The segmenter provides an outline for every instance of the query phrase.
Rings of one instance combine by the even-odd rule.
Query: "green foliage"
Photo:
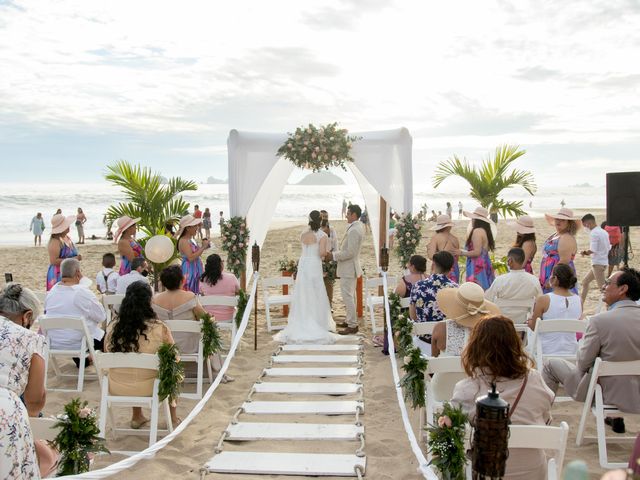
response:
[[[323,270],[323,276],[328,280],[331,285],[335,284],[337,277],[337,262],[332,260],[327,260],[322,262]]]
[[[397,316],[393,322],[392,327],[397,340],[397,351],[399,355],[406,356],[413,347],[413,342],[412,338],[413,332],[413,322],[409,319],[407,310]]]
[[[411,213],[407,213],[402,215],[395,225],[396,253],[398,255],[401,268],[405,267],[409,261],[410,257],[414,255],[421,239],[421,233],[422,223],[418,217],[413,217]]]
[[[234,216],[220,225],[221,229],[221,236],[222,248],[227,254],[227,268],[234,273],[236,277],[240,277],[241,273],[245,271],[246,267],[246,258],[249,245],[249,237],[250,233],[246,225],[246,220],[244,217]]]
[[[311,124],[306,127],[298,127],[294,133],[288,133],[288,137],[284,144],[277,150],[277,156],[283,157],[290,161],[300,168],[310,169],[316,172],[333,167],[339,167],[346,171],[346,162],[354,162],[350,152],[352,143],[362,137],[348,136],[347,130],[337,128],[338,124],[335,122],[324,126],[317,127]]]
[[[277,261],[278,271],[284,273],[297,274],[297,261],[289,259],[285,257]]]
[[[392,329],[395,321],[402,314],[401,301],[401,297],[393,291],[388,294],[389,304],[389,309],[390,317],[392,325]],[[395,332],[395,329],[392,330]]]
[[[238,295],[238,302],[237,309],[235,317],[236,327],[239,328],[242,321],[243,316],[249,300],[249,297],[246,291],[241,288]]]
[[[180,393],[184,379],[184,369],[182,363],[178,361],[179,353],[177,346],[174,344],[163,343],[160,347],[157,353],[159,357],[159,367],[158,371],[159,385],[159,400],[161,401],[168,397],[171,404],[176,401]]]
[[[428,443],[429,451],[433,454],[433,459],[430,464],[436,467],[440,472],[443,479],[450,480],[464,480],[466,459],[464,446],[465,428],[468,421],[468,416],[463,412],[461,407],[454,407],[448,403],[445,403],[442,411],[435,424],[427,428],[429,438]]]
[[[493,252],[490,256],[492,266],[496,275],[500,275],[508,273],[507,256],[504,256],[497,260]]]
[[[424,376],[429,362],[422,355],[420,349],[414,347],[408,351],[409,361],[402,366],[405,373],[404,377],[400,381],[400,385],[404,390],[404,397],[405,401],[410,401],[413,409],[425,407],[425,383]]]
[[[204,313],[199,317],[202,322],[201,327],[203,347],[203,357],[206,359],[221,349],[221,340],[218,328],[215,322],[208,313]]]
[[[520,150],[518,145],[504,145],[496,148],[494,159],[489,158],[484,161],[479,169],[470,165],[466,159],[461,160],[456,156],[440,163],[437,168],[433,180],[433,185],[435,189],[449,177],[457,176],[467,181],[471,187],[470,196],[478,201],[482,207],[486,208],[493,212],[500,212],[504,218],[507,214],[514,215],[521,215],[525,214],[522,201],[505,201],[499,197],[503,190],[519,185],[532,195],[536,192],[536,187],[532,173],[524,170],[515,170],[508,171],[512,163],[527,152],[524,150]]]
[[[60,429],[58,435],[49,443],[60,452],[61,457],[58,469],[59,476],[78,474],[89,471],[89,453],[103,452],[110,453],[105,444],[105,439],[99,437],[98,423],[95,411],[87,407],[88,401],[81,402],[80,398],[75,398],[64,406],[65,413],[57,416],[57,421],[54,427]]]

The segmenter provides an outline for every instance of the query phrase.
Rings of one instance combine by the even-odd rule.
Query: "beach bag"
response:
[[[608,233],[611,247],[612,246],[614,246],[620,243],[622,237],[622,233],[620,227],[616,226],[605,226],[605,231]]]

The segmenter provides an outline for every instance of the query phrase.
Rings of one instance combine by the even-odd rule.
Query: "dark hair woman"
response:
[[[308,224],[310,228],[313,232],[317,232],[321,225],[321,221],[322,221],[320,212],[316,210],[314,210],[310,212],[309,216],[309,220]]]
[[[471,230],[465,244],[465,250],[460,250],[460,256],[467,256],[466,269],[466,281],[475,283],[479,285],[485,290],[489,288],[495,277],[489,253],[495,249],[495,244],[491,228],[493,222],[489,217],[489,211],[482,207],[477,207],[474,212],[463,212],[464,215],[472,219]]]
[[[533,219],[529,215],[524,215],[517,218],[515,226],[517,234],[513,247],[518,247],[524,249],[525,255],[524,270],[529,273],[533,274],[532,263],[537,251],[535,228]]]
[[[73,242],[69,236],[69,230],[70,226],[75,220],[75,216],[65,216],[61,214],[57,214],[52,217],[51,222],[52,227],[51,232],[51,236],[47,246],[50,263],[47,273],[46,284],[47,291],[51,290],[55,284],[61,280],[60,265],[64,259],[74,257],[81,261],[82,258]]]
[[[174,340],[168,326],[158,319],[151,305],[152,291],[148,284],[139,281],[133,283],[127,287],[126,293],[120,306],[118,316],[108,324],[105,340],[105,350],[109,352],[130,352],[155,354],[163,343],[174,344]],[[109,370],[110,392],[116,395],[131,396],[143,396],[152,394],[153,384],[158,372],[145,369],[122,368]],[[143,416],[142,407],[133,407],[131,422],[131,428],[138,429],[149,420]],[[175,427],[179,422],[176,413],[176,405],[170,406],[172,422]]]
[[[238,294],[240,289],[239,281],[233,274],[224,271],[224,263],[221,257],[217,254],[212,254],[206,260],[204,272],[200,279],[200,291],[201,295],[234,296]],[[228,322],[233,321],[234,308],[227,306],[205,306],[204,309],[213,316],[216,321]]]
[[[513,425],[546,425],[550,420],[550,411],[554,397],[553,393],[545,384],[540,373],[534,369],[511,320],[501,315],[492,315],[480,319],[471,332],[469,340],[462,354],[462,363],[468,378],[460,381],[455,385],[451,403],[460,405],[468,415],[471,423],[475,424],[476,400],[491,389],[491,384],[495,383],[502,399],[511,405],[510,420]],[[510,449],[504,479],[525,478],[546,478],[546,459],[544,451],[536,449]]]
[[[417,282],[426,278],[426,274],[427,262],[426,258],[420,255],[412,255],[407,264],[408,274],[404,275],[401,280],[397,285],[395,291],[396,294],[403,298],[410,296],[413,285]]]

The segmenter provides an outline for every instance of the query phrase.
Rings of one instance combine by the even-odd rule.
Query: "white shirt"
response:
[[[608,265],[608,254],[611,247],[609,237],[607,232],[599,226],[596,225],[596,227],[590,231],[590,249],[592,253],[591,256],[591,261],[592,265]]]
[[[46,315],[51,316],[82,317],[85,321],[89,331],[94,339],[101,340],[105,332],[98,326],[106,317],[105,310],[94,294],[86,288],[78,285],[68,286],[58,283],[49,292],[46,297],[44,306]],[[70,350],[79,349],[82,338],[80,331],[60,329],[49,331],[50,345],[52,349]]]
[[[540,284],[539,279],[533,275],[523,270],[513,270],[506,274],[497,276],[491,286],[486,290],[485,295],[486,299],[493,302],[500,307],[502,314],[514,321],[515,324],[521,324],[526,322],[529,309],[533,307],[536,298],[543,294]]]
[[[111,268],[103,268],[97,273],[96,278],[96,286],[98,290],[102,293],[109,293],[111,294],[116,293],[117,280],[120,275]],[[105,278],[107,279],[105,282]]]
[[[148,278],[142,275],[138,271],[134,270],[129,273],[118,278],[117,283],[116,294],[126,294],[126,290],[129,285],[135,282],[140,281],[144,282],[148,284]]]

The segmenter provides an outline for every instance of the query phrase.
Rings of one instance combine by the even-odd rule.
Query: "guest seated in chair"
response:
[[[550,412],[554,396],[543,380],[539,372],[534,369],[511,320],[501,315],[492,315],[481,318],[472,331],[469,341],[462,354],[462,363],[468,378],[460,381],[455,385],[451,403],[460,405],[469,416],[471,424],[475,423],[476,400],[491,390],[491,384],[495,383],[501,398],[510,404],[510,420],[513,425],[544,425],[549,423],[551,417]],[[504,479],[546,479],[547,466],[544,451],[536,449],[510,449]]]
[[[561,383],[569,395],[576,401],[585,401],[590,379],[590,370],[593,366],[596,358],[600,357],[603,361],[631,361],[640,360],[640,306],[636,302],[640,297],[640,272],[632,268],[626,268],[615,272],[605,281],[603,300],[608,306],[607,311],[591,317],[587,324],[585,333],[577,352],[577,360],[575,365],[563,359],[553,358],[545,362],[543,372],[544,380],[555,393]],[[639,376],[605,377],[599,381],[602,388],[604,403],[613,405],[622,411],[632,413],[640,413],[640,374]],[[608,423],[614,427],[614,431],[622,433],[626,430],[622,419],[608,419]]]
[[[105,340],[105,351],[115,353],[119,352],[126,353],[130,352],[155,354],[163,343],[175,344],[171,332],[164,322],[160,321],[151,305],[152,291],[147,282],[134,282],[127,288],[125,296],[121,304],[117,318],[108,325]],[[109,370],[109,376],[110,394],[126,396],[151,396],[154,382],[158,372],[145,369],[123,368]],[[150,420],[142,415],[142,407],[132,407],[131,429],[139,429]],[[176,413],[176,405],[170,405],[171,418],[174,427],[180,423]]]

